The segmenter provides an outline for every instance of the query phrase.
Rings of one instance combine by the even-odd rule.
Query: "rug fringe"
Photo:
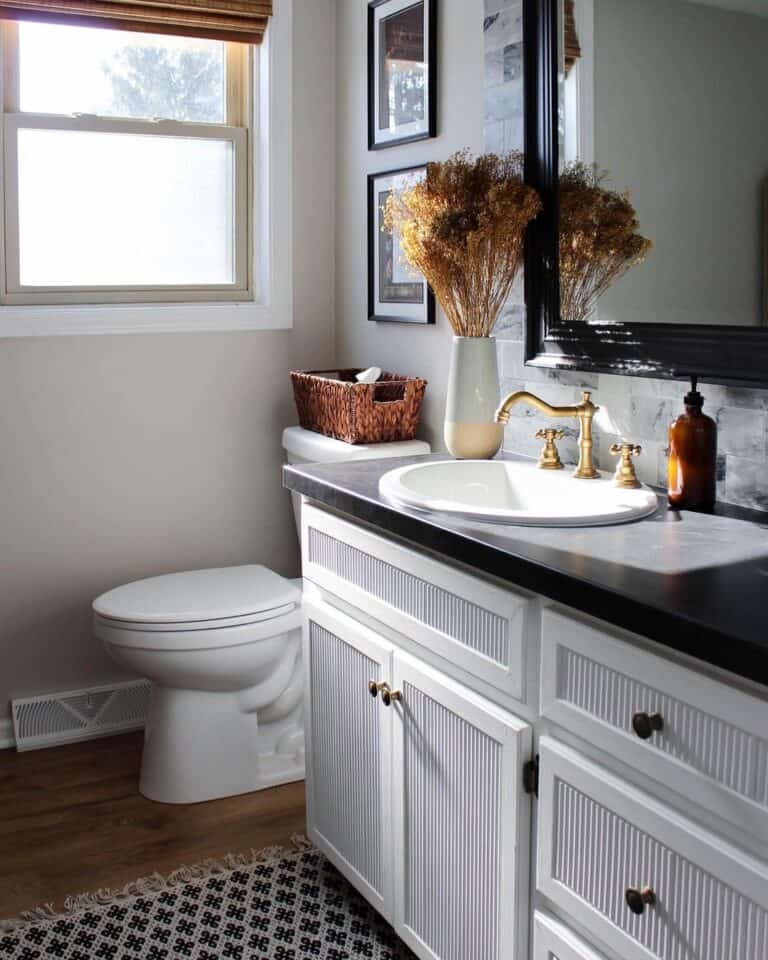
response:
[[[299,856],[313,850],[314,846],[305,835],[295,834],[290,837],[291,847],[275,845],[236,854],[231,853],[221,858],[205,860],[195,865],[180,867],[167,876],[156,873],[129,883],[120,889],[104,889],[67,897],[61,909],[57,910],[52,903],[45,903],[33,909],[22,912],[18,917],[0,921],[0,933],[11,933],[32,925],[68,918],[85,910],[121,902],[161,892],[253,866]]]

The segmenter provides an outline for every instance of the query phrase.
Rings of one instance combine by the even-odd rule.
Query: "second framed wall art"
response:
[[[368,320],[424,324],[435,324],[435,298],[423,276],[412,269],[404,260],[398,232],[384,229],[384,209],[391,192],[400,192],[425,178],[427,166],[422,166],[369,175],[368,181]]]
[[[437,0],[370,0],[368,12],[369,149],[375,150],[434,137],[437,133]]]

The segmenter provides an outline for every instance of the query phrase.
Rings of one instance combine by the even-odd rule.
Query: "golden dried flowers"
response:
[[[607,174],[598,172],[596,167],[577,162],[566,166],[560,177],[560,247],[559,254],[561,317],[568,322],[585,321],[594,310],[598,299],[614,282],[635,266],[643,262],[652,247],[651,241],[638,234],[639,225],[635,210],[626,193],[618,193],[603,186]]]
[[[385,229],[398,231],[403,252],[408,263],[422,274],[433,290],[458,337],[489,337],[501,310],[507,301],[523,260],[525,229],[543,207],[537,192],[523,182],[523,154],[515,152],[504,155],[488,154],[472,159],[466,150],[455,154],[446,161],[429,163],[425,180],[390,195],[385,208]]]

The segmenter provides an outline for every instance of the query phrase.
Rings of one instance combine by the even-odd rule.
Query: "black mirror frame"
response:
[[[525,360],[528,365],[553,369],[588,371],[663,379],[683,379],[695,373],[704,381],[728,385],[768,387],[768,327],[689,325],[656,323],[638,324],[609,324],[563,323],[560,317],[558,255],[558,0],[523,0],[526,181],[539,191],[545,206],[543,212],[529,227],[526,245],[525,272],[526,327]]]

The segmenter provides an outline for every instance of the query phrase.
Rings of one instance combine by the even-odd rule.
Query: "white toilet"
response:
[[[304,778],[304,744],[302,715],[303,681],[301,658],[301,581],[289,581],[263,566],[251,565],[177,573],[143,580],[113,589],[93,601],[95,633],[118,664],[153,681],[139,789],[149,799],[169,803],[194,803],[257,790]],[[283,433],[283,445],[288,463],[323,462],[429,454],[429,445],[420,441],[354,446],[292,426]],[[294,497],[295,516],[300,529],[300,498]]]

